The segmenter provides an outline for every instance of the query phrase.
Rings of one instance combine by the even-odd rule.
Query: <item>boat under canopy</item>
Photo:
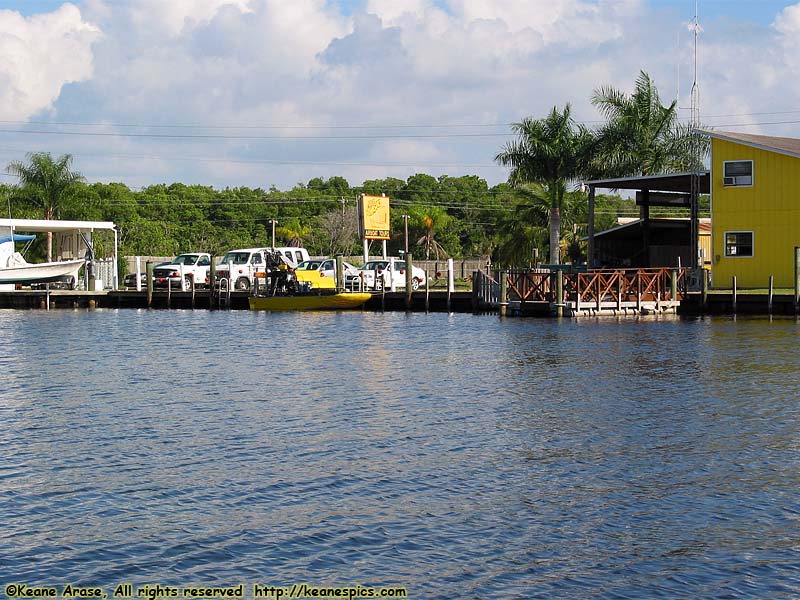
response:
[[[46,283],[71,278],[71,283],[76,284],[79,268],[94,258],[94,234],[107,230],[113,232],[114,270],[112,280],[105,282],[114,288],[118,287],[118,274],[116,270],[118,247],[118,236],[114,222],[13,219],[0,219],[0,284],[15,284]],[[30,234],[53,233],[53,254],[60,260],[43,263],[29,263],[15,247],[15,242],[24,242],[30,244],[36,236]]]

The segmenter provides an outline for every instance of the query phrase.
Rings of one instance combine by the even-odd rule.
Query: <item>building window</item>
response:
[[[735,232],[725,232],[725,256],[730,257],[753,257],[753,232]]]
[[[725,187],[744,186],[753,186],[753,160],[743,160],[741,161],[723,161],[723,184]]]

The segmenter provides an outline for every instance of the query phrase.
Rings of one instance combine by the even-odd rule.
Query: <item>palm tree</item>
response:
[[[648,74],[642,70],[636,80],[634,92],[629,95],[610,86],[604,86],[593,92],[592,103],[609,121],[597,131],[597,149],[593,166],[595,177],[619,177],[689,171],[701,168],[706,146],[705,138],[694,133],[689,124],[679,124],[677,100],[666,106],[662,105],[656,86]]]
[[[432,251],[436,260],[449,257],[448,253],[436,237],[437,230],[441,231],[447,228],[452,218],[443,208],[432,205],[428,206],[418,206],[412,207],[409,211],[413,220],[416,224],[416,228],[423,234],[417,239],[416,244],[422,247],[425,254],[425,259],[429,261]]]
[[[575,123],[571,116],[571,108],[568,103],[560,113],[555,106],[545,119],[524,118],[521,122],[512,124],[512,129],[518,136],[518,140],[505,144],[502,151],[496,155],[495,160],[506,166],[512,166],[508,182],[515,187],[527,183],[544,183],[549,194],[550,264],[559,264],[560,213],[567,184],[581,175],[587,165],[593,145],[593,135],[583,126]]]
[[[72,156],[68,154],[62,155],[58,160],[54,160],[49,153],[41,152],[27,154],[28,164],[17,161],[11,162],[7,167],[6,172],[19,178],[19,189],[21,193],[35,201],[43,209],[43,219],[58,219],[64,201],[73,193],[78,182],[85,181],[80,173],[71,171]],[[52,260],[52,232],[47,232],[47,258],[48,262]]]
[[[276,234],[287,242],[288,246],[293,247],[302,247],[307,239],[312,236],[312,228],[308,225],[303,225],[298,218],[292,218],[287,220],[286,225],[276,228]]]
[[[496,255],[498,264],[508,267],[521,267],[533,263],[540,250],[547,245],[550,195],[546,187],[540,184],[524,184],[515,189],[516,204],[512,210],[500,216],[498,224],[498,243]]]

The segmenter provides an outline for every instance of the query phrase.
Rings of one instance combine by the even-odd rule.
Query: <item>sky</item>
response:
[[[316,177],[344,176],[353,186],[368,180],[414,175],[477,175],[492,185],[505,181],[509,172],[493,160],[505,142],[514,139],[509,125],[526,117],[539,117],[570,102],[575,119],[593,128],[602,122],[590,99],[601,85],[631,91],[641,69],[655,80],[665,105],[677,97],[681,117],[688,120],[694,61],[693,40],[694,0],[167,0],[0,0],[0,165],[23,160],[29,151],[73,155],[73,167],[91,182],[121,182],[135,189],[154,184],[180,183],[285,190]],[[698,73],[701,122],[719,129],[800,138],[800,3],[775,0],[699,0]],[[16,182],[3,172],[0,182]]]

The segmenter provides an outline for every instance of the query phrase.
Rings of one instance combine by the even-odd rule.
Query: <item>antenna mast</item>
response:
[[[694,76],[691,91],[691,107],[690,120],[692,128],[697,128],[700,124],[700,95],[698,81],[698,35],[699,31],[698,6],[698,0],[695,0],[694,35]]]
[[[700,29],[698,15],[698,0],[695,0],[694,35],[694,78],[691,90],[691,101],[690,134],[695,164],[693,167],[690,182],[690,267],[695,269],[702,265],[699,246],[699,201],[700,189],[699,172],[702,167],[701,147],[697,132],[700,126],[700,98],[698,80],[698,34]],[[702,276],[707,276],[702,269]]]

